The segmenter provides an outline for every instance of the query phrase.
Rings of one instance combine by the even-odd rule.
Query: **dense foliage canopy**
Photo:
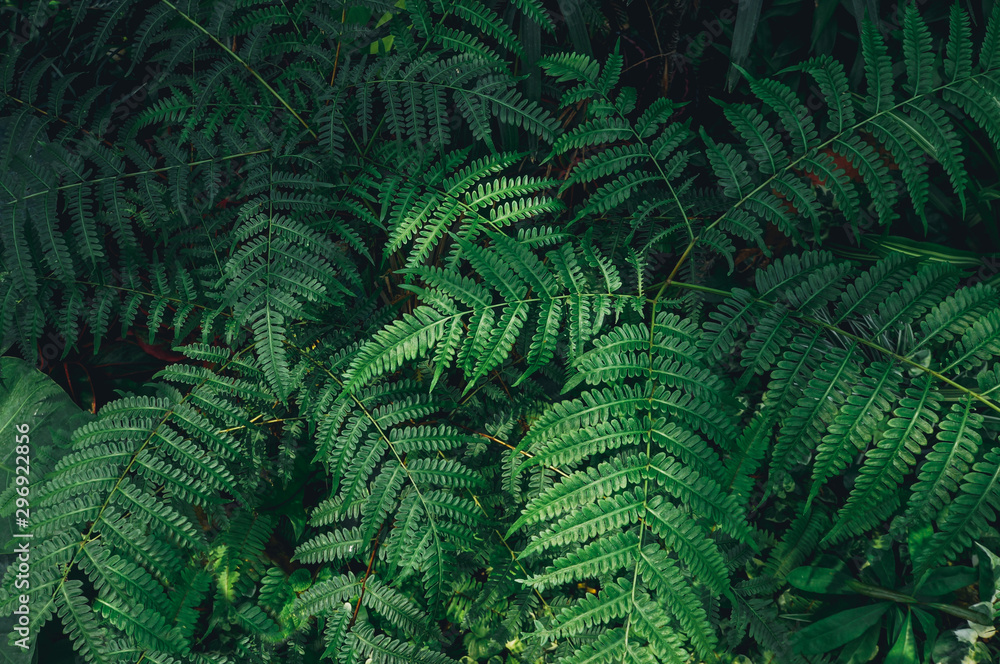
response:
[[[993,662],[1000,593],[1000,418],[1000,292],[994,284],[1000,240],[995,202],[1000,196],[1000,3],[904,3],[887,17],[878,2],[562,1],[111,0],[7,2],[0,74],[0,405],[5,447],[19,421],[33,426],[30,620],[38,661],[186,663],[335,661],[345,664],[704,662]],[[0,584],[0,610],[8,616],[20,603],[14,566]],[[6,521],[16,512],[13,482],[0,495]]]

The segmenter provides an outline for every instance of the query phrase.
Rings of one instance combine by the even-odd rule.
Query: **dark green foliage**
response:
[[[1000,291],[985,282],[969,283],[947,254],[897,249],[858,263],[825,248],[831,233],[931,228],[944,181],[962,213],[983,187],[969,166],[976,152],[1000,148],[1000,4],[975,49],[966,10],[952,7],[945,36],[908,5],[896,36],[863,21],[856,86],[845,63],[822,54],[766,79],[737,66],[748,92],[741,101],[712,100],[721,123],[689,117],[679,100],[645,100],[629,85],[621,43],[600,59],[565,47],[550,5],[539,2],[213,2],[143,5],[127,1],[59,9],[39,39],[5,35],[0,123],[0,338],[3,350],[33,360],[54,330],[62,358],[134,344],[163,362],[133,390],[104,399],[44,450],[44,471],[32,484],[32,631],[54,620],[87,662],[454,662],[553,662],[824,661],[863,662],[880,638],[904,662],[930,661],[930,645],[908,660],[914,627],[954,651],[955,618],[968,619],[952,587],[918,610],[920,583],[948,584],[947,564],[988,555],[1000,509],[1000,455],[996,450]],[[883,589],[896,586],[896,546],[908,586],[839,618],[795,570],[819,560],[862,560]],[[585,37],[592,3],[560,2],[572,41]],[[7,571],[0,595],[5,613],[17,606],[14,571]],[[981,573],[981,615],[997,608]],[[742,272],[749,255],[763,259],[748,279]],[[808,640],[833,624],[834,638]],[[886,614],[894,628],[870,630]]]

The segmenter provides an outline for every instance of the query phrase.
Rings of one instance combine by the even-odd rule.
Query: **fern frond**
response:
[[[926,436],[938,420],[939,395],[934,391],[930,380],[924,380],[923,384],[905,389],[905,394],[893,410],[895,416],[887,421],[889,426],[880,442],[868,451],[858,479],[849,497],[824,541],[837,541],[849,534],[861,532],[873,526],[895,507],[894,488],[900,483],[926,442]]]
[[[939,523],[940,530],[934,535],[915,563],[919,573],[947,560],[952,560],[976,539],[994,531],[1000,503],[1000,455],[994,450],[987,450],[964,477],[958,493],[950,504],[947,514]]]

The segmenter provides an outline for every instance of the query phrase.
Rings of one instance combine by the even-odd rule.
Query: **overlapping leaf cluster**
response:
[[[930,177],[940,170],[963,203],[971,185],[957,123],[1000,144],[1000,9],[995,10],[975,58],[969,17],[954,6],[942,54],[915,8],[906,10],[898,81],[886,39],[870,24],[860,36],[865,86],[855,95],[842,64],[824,56],[795,68],[816,82],[825,105],[814,115],[787,80],[748,79],[748,103],[720,103],[726,130],[675,120],[679,104],[662,98],[641,109],[635,89],[620,85],[625,59],[563,52],[547,5],[520,0],[505,10],[486,2],[219,2],[139,5],[126,1],[59,13],[45,29],[82,47],[52,55],[52,39],[13,40],[3,60],[0,172],[0,297],[3,349],[33,359],[43,333],[58,330],[66,355],[88,343],[167,343],[186,359],[165,366],[141,392],[110,400],[58,450],[33,485],[32,633],[54,619],[88,662],[214,662],[229,661],[450,662],[464,656],[491,662],[709,661],[746,652],[801,662],[777,600],[792,569],[825,552],[848,550],[876,535],[902,543],[925,534],[911,571],[918,576],[969,553],[973,542],[994,537],[1000,490],[993,395],[1000,384],[1000,293],[989,284],[964,285],[952,266],[894,255],[864,267],[820,248],[830,220],[856,225],[870,212],[881,226],[925,219]],[[768,228],[790,237],[793,249],[754,274],[753,283],[716,288],[743,248],[769,253]],[[121,76],[146,66],[155,93],[135,108]],[[15,572],[7,572],[0,608],[16,606]],[[777,497],[787,508],[762,520],[761,507]],[[93,62],[121,68],[118,76],[88,73]]]

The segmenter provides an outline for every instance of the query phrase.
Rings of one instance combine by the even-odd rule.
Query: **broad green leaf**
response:
[[[964,566],[949,566],[930,570],[925,576],[923,582],[918,585],[914,592],[919,596],[938,596],[947,594],[976,583],[978,577],[975,568]]]
[[[889,601],[876,603],[840,612],[811,624],[796,633],[797,650],[803,654],[813,655],[831,651],[857,638],[874,625],[893,604]]]
[[[885,660],[885,664],[919,664],[916,642],[912,622],[912,614],[907,610],[905,621],[901,630],[894,644],[888,653]]]
[[[854,591],[848,586],[852,580],[850,576],[840,571],[829,568],[802,566],[791,571],[786,578],[792,586],[810,592],[826,594],[850,594]]]
[[[879,625],[873,625],[859,637],[847,643],[843,648],[835,663],[840,664],[864,664],[872,660],[878,652],[879,648],[878,646],[881,629]]]

